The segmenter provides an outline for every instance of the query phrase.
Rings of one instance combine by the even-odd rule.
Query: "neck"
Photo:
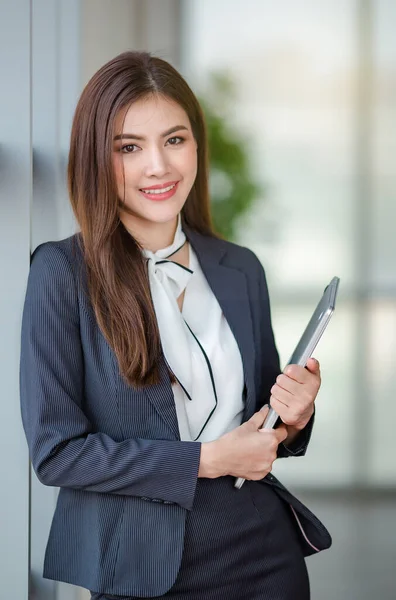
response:
[[[121,220],[128,231],[138,242],[143,248],[155,252],[172,244],[175,234],[178,222],[178,218],[176,217],[170,221],[163,223],[158,223],[141,219],[133,218],[126,216],[127,218],[121,217]]]

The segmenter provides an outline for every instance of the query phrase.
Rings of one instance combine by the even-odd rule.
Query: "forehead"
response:
[[[116,133],[134,133],[139,135],[158,134],[176,125],[183,125],[190,128],[189,118],[183,108],[173,100],[159,96],[149,96],[133,103],[125,110],[117,116],[115,124]]]

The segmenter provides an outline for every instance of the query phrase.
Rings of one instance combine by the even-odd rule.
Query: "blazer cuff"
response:
[[[280,458],[292,456],[304,456],[306,452],[311,436],[315,417],[315,416],[315,409],[314,412],[304,429],[302,429],[290,445],[286,445],[282,442],[278,447],[277,457]]]

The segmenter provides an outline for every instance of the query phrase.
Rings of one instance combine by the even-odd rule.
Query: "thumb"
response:
[[[311,373],[316,375],[320,374],[320,365],[318,361],[314,358],[309,358],[307,362],[306,367]]]
[[[262,407],[262,409],[255,413],[247,422],[253,426],[251,427],[257,430],[262,426],[267,415],[269,410],[269,408],[268,404],[267,404]]]
[[[281,425],[274,430],[275,431],[275,435],[279,443],[283,442],[288,436],[288,431],[286,425],[282,423]]]

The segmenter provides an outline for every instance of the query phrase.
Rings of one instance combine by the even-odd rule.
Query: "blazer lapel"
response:
[[[254,413],[256,402],[256,397],[254,377],[255,357],[255,351],[252,320],[246,277],[243,272],[231,267],[220,264],[220,261],[226,253],[226,244],[220,240],[198,234],[188,228],[184,227],[185,232],[198,257],[202,269],[222,309],[224,315],[237,342],[242,358],[246,391],[246,402],[244,416],[244,420],[248,418]]]

